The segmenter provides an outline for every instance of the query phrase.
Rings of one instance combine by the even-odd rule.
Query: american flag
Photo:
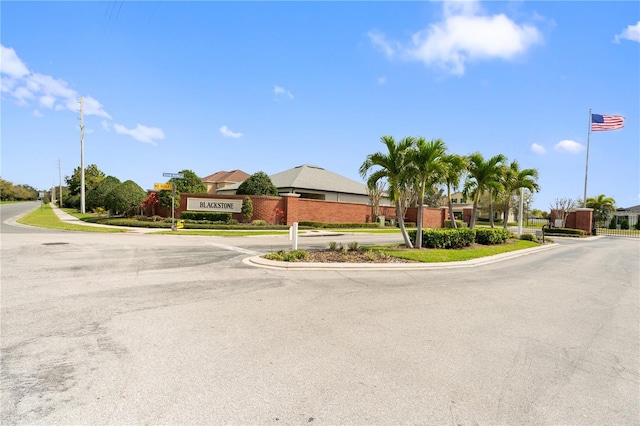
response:
[[[624,117],[617,115],[611,115],[591,114],[591,131],[600,131],[615,130],[620,129],[624,127]]]

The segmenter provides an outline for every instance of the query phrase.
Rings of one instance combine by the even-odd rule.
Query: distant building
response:
[[[235,170],[231,171],[220,171],[201,179],[205,186],[208,194],[214,194],[218,193],[220,189],[241,183],[249,177],[249,174],[241,170]]]
[[[630,207],[626,208],[619,208],[615,210],[607,223],[607,227],[611,220],[615,220],[619,226],[622,222],[622,221],[626,220],[631,228],[634,228],[639,219],[640,213],[640,205]]]
[[[366,185],[317,166],[309,165],[301,165],[285,171],[271,175],[270,178],[280,195],[289,193],[298,194],[300,198],[366,204],[370,203]],[[217,190],[221,194],[235,194],[239,183]],[[387,198],[382,198],[381,205],[390,205]]]

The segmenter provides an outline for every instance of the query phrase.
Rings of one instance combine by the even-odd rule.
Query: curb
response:
[[[299,270],[353,270],[357,271],[364,270],[430,270],[464,268],[471,268],[485,265],[532,254],[543,251],[559,247],[556,243],[548,245],[485,257],[466,261],[427,263],[333,263],[291,262],[276,261],[265,259],[260,256],[254,256],[243,259],[243,263],[251,266],[272,269]]]

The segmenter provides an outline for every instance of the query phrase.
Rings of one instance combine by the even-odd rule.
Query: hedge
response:
[[[548,229],[544,229],[544,235],[567,236],[572,237],[582,237],[586,235],[585,231],[577,229],[565,228],[552,228]]]
[[[319,228],[374,228],[378,228],[380,227],[378,222],[362,223],[330,223],[320,222],[306,221],[302,221],[298,223],[300,227]]]
[[[475,228],[475,240],[478,244],[487,245],[500,244],[505,242],[510,236],[510,231],[506,229],[502,228]]]
[[[469,228],[451,229],[441,228],[443,229],[423,229],[423,247],[428,248],[453,249],[461,248],[471,245],[475,239],[475,231]],[[409,237],[413,244],[415,244],[417,231],[409,231],[408,233]]]
[[[226,222],[230,220],[232,216],[231,213],[225,212],[207,212],[189,211],[185,211],[180,215],[180,219],[187,220],[201,220],[215,222]]]
[[[457,228],[462,228],[467,227],[467,223],[461,220],[455,220],[455,222],[457,226]],[[451,224],[452,224],[451,220],[445,220],[444,223],[444,228],[452,228]]]

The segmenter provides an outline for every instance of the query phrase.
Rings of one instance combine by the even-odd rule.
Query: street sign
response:
[[[163,173],[163,177],[176,178],[184,178],[184,175],[181,173]]]
[[[154,183],[154,190],[172,190],[172,183]]]

